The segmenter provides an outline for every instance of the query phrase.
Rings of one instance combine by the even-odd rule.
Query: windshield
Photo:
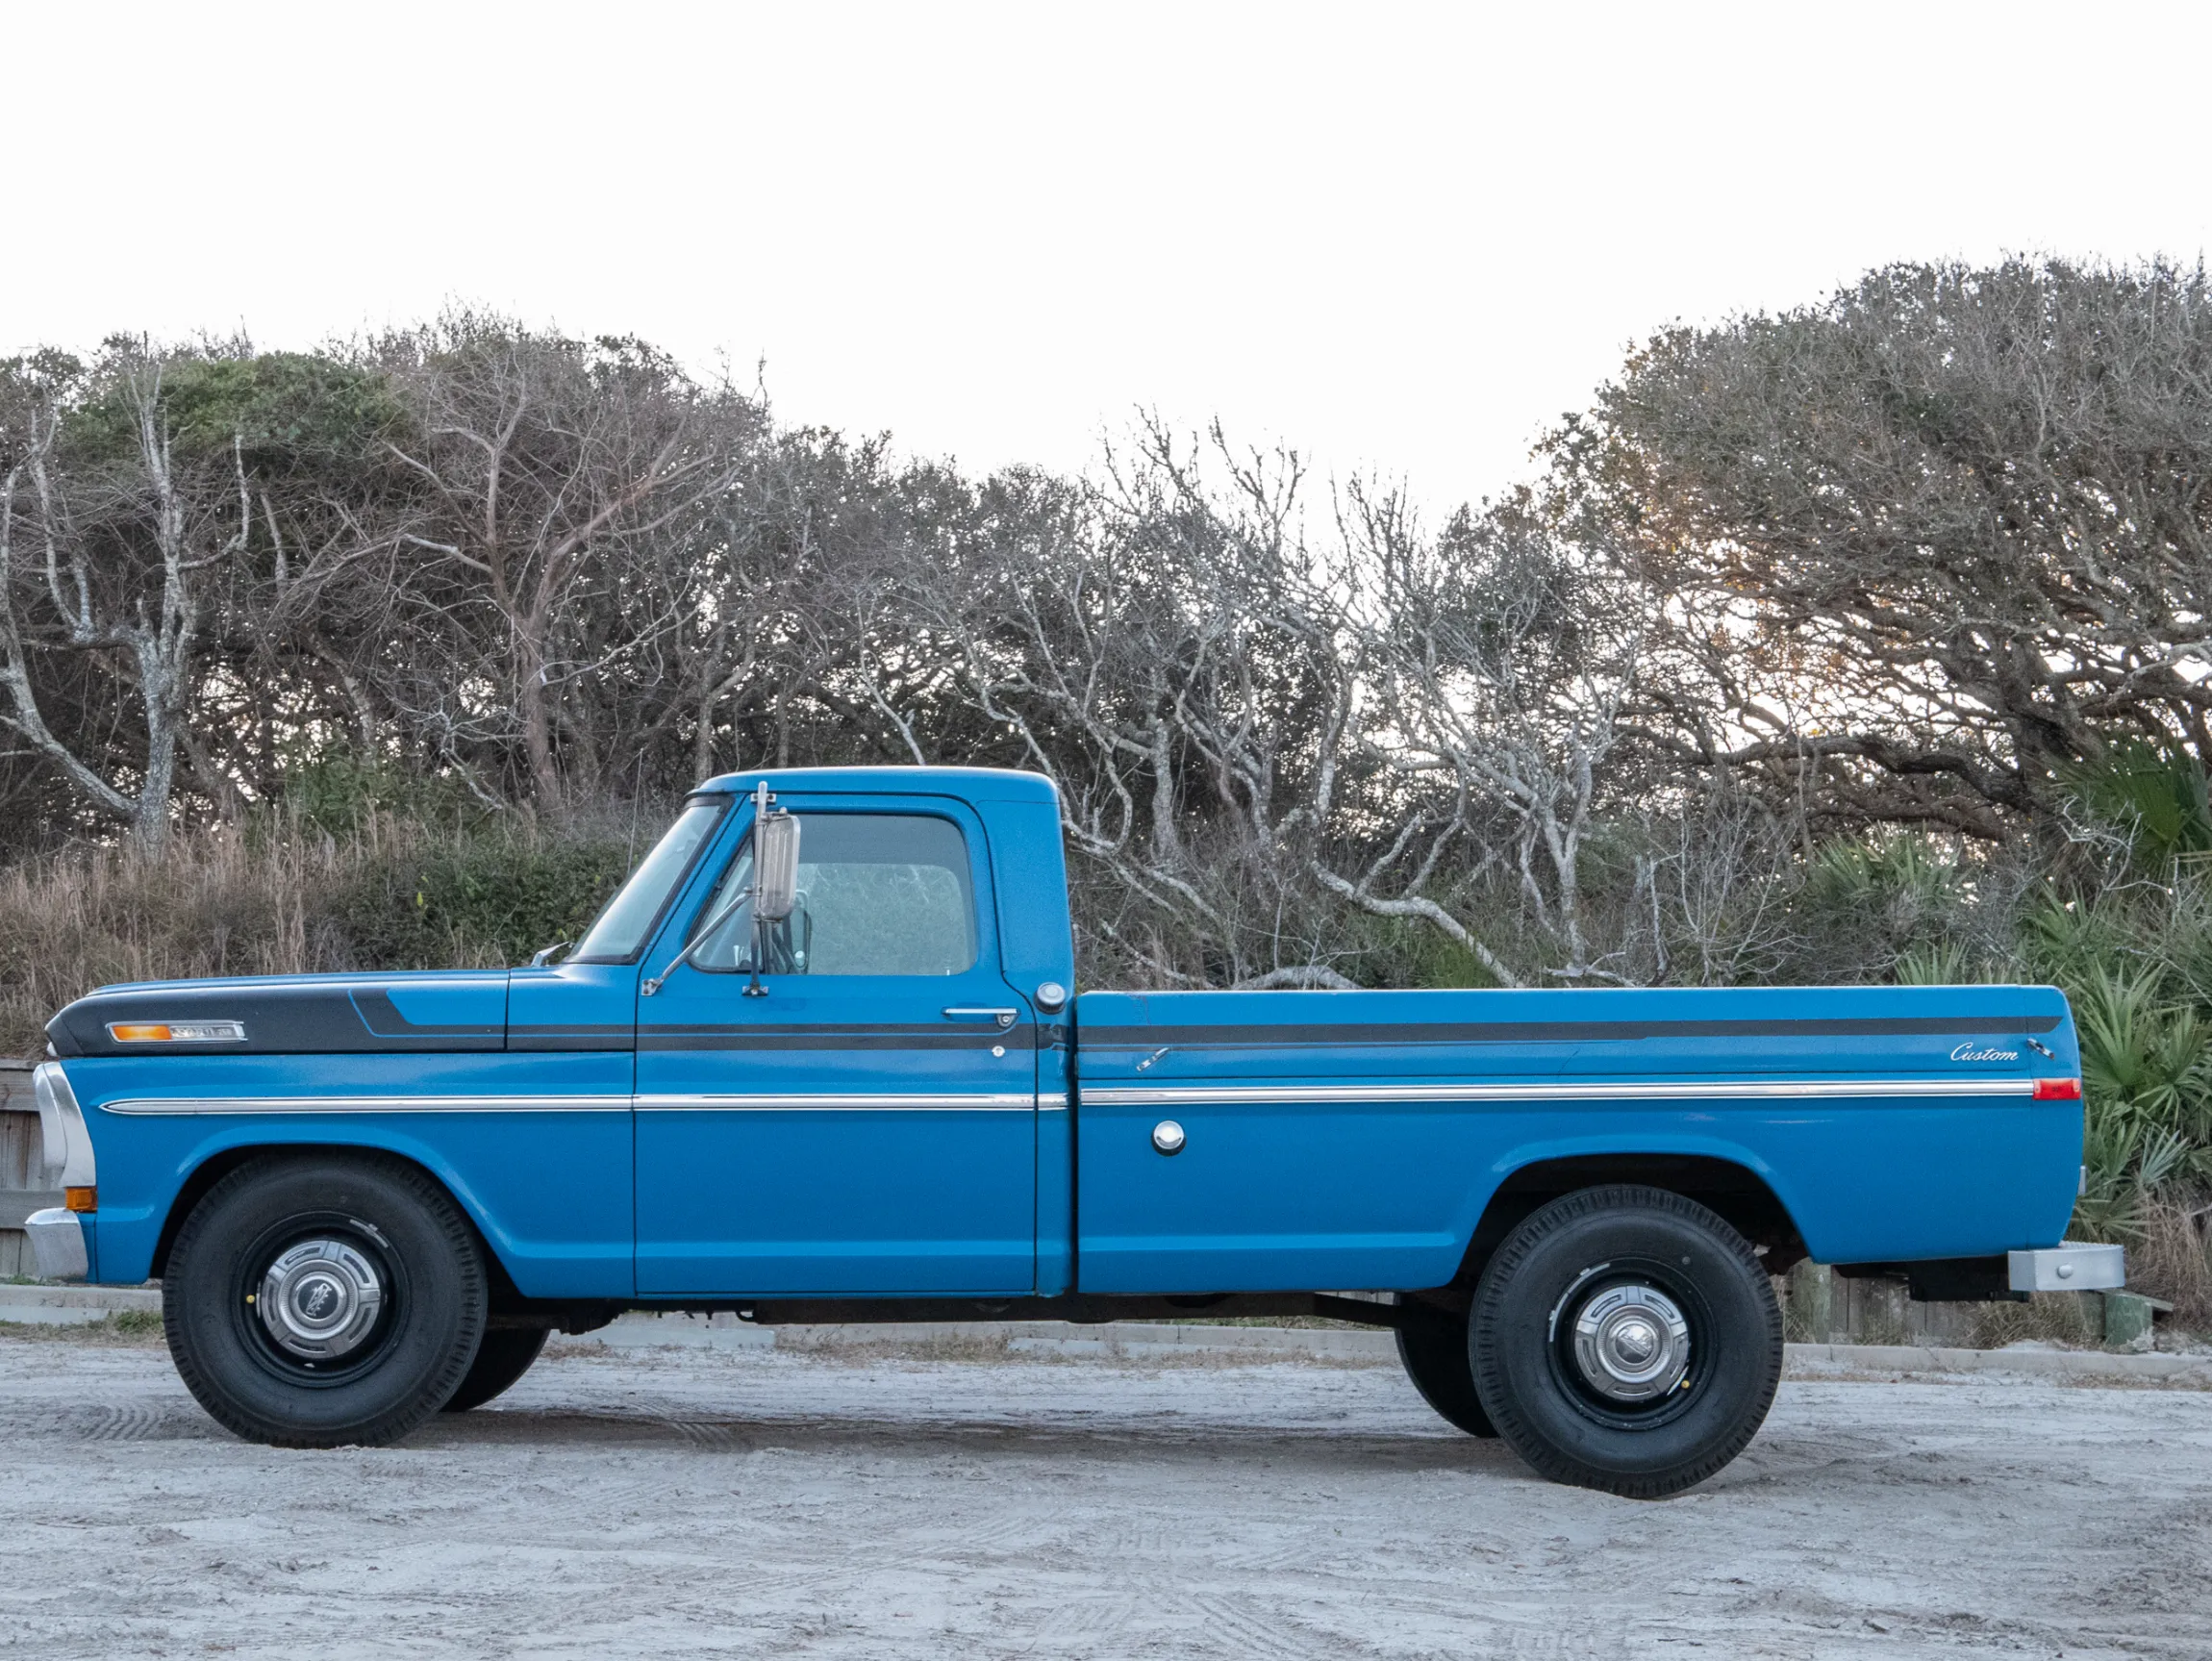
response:
[[[694,797],[603,910],[568,960],[572,962],[622,962],[639,952],[661,912],[726,808],[728,797]]]

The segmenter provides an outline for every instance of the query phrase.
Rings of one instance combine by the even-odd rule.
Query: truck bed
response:
[[[1077,1256],[1085,1292],[1197,1293],[1222,1288],[1439,1286],[1451,1278],[1494,1193],[1515,1182],[1538,1192],[1552,1172],[1590,1175],[1622,1155],[1664,1155],[1750,1172],[1784,1212],[1811,1257],[1832,1263],[1979,1257],[2059,1241],[2074,1201],[2081,1139],[2077,1047],[2064,996],[2049,987],[1086,994],[1076,1003]],[[1180,1150],[1164,1157],[1150,1138],[1162,1120],[1182,1127]]]

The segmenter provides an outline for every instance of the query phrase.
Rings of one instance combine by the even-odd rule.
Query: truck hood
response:
[[[418,1051],[497,1051],[504,1047],[509,975],[504,969],[268,977],[138,983],[99,988],[63,1009],[46,1027],[55,1054],[63,1058],[128,1054],[373,1053]],[[157,1036],[117,1039],[115,1028],[162,1028],[172,1023],[231,1023],[238,1035],[218,1025],[215,1036],[163,1040]]]

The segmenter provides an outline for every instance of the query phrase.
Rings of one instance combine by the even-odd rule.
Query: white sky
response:
[[[902,447],[983,467],[1019,459],[1080,467],[1137,405],[1300,445],[1325,469],[1380,468],[1443,505],[1524,476],[1530,440],[1612,370],[1627,341],[1665,322],[1806,302],[1879,262],[2020,250],[2197,259],[2212,239],[2204,73],[2212,58],[2212,7],[1996,5],[1329,7],[1033,3],[1025,6],[190,5],[10,7],[0,38],[13,220],[0,264],[0,348],[245,327],[264,345],[295,346],[468,299],[571,331],[640,333],[701,366],[764,359],[783,416],[892,434]]]

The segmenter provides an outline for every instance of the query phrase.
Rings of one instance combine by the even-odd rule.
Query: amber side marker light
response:
[[[114,1042],[121,1044],[155,1043],[220,1043],[244,1042],[246,1035],[242,1023],[235,1020],[204,1020],[134,1023],[111,1023],[108,1029]]]
[[[2081,1100],[2083,1095],[2082,1083],[2078,1078],[2046,1078],[2034,1081],[2032,1095],[2033,1100]]]
[[[89,1213],[97,1211],[97,1191],[95,1186],[80,1186],[64,1188],[64,1208],[73,1213]]]

